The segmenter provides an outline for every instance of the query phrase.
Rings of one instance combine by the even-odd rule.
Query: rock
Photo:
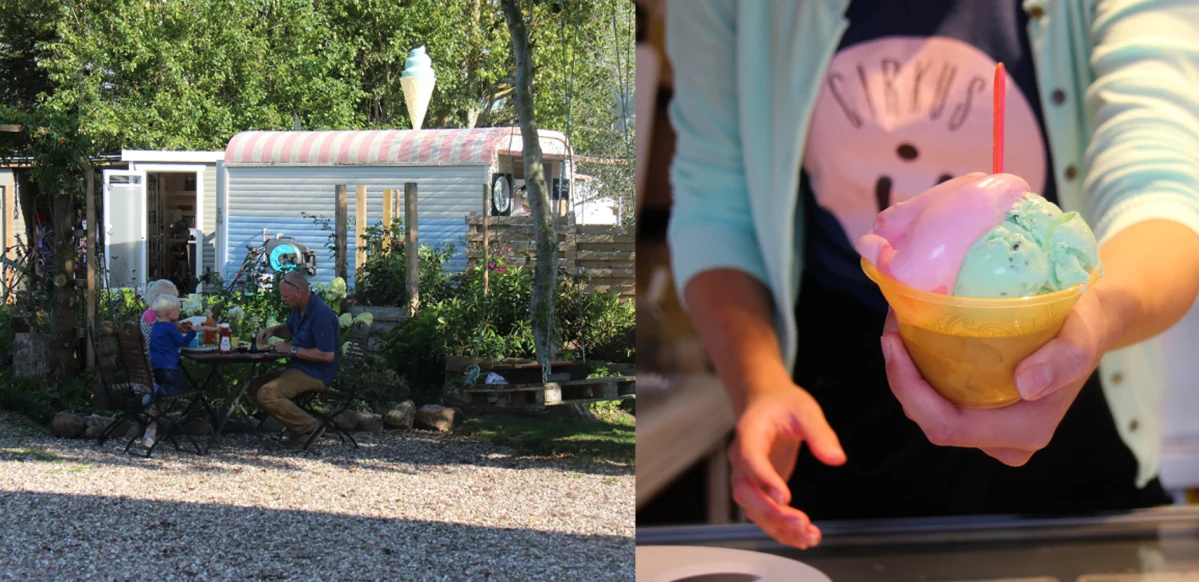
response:
[[[394,429],[407,430],[411,429],[414,423],[416,414],[416,408],[413,401],[407,400],[399,404],[385,415],[383,419],[386,427]]]
[[[357,429],[359,420],[358,413],[347,409],[333,418],[334,423],[343,430],[348,431],[353,431]]]
[[[454,426],[457,413],[456,409],[435,405],[425,405],[418,409],[416,415],[415,424],[422,428],[426,428],[443,432],[450,432]]]
[[[98,439],[100,434],[114,421],[111,418],[93,415],[84,418],[85,428],[83,435],[85,439],[93,440]]]
[[[568,402],[561,405],[546,408],[552,408],[551,417],[556,418],[566,418],[584,420],[596,420],[597,418],[587,402]]]
[[[286,430],[284,426],[278,419],[273,416],[267,416],[262,422],[258,429],[260,432],[268,434],[280,433]]]
[[[374,413],[362,412],[358,412],[358,426],[363,431],[377,434],[382,433],[384,428],[384,421],[382,415]]]
[[[190,420],[182,426],[183,431],[192,436],[205,436],[213,433],[213,428],[209,423],[202,419],[195,418]]]
[[[11,346],[12,352],[13,372],[15,376],[28,375],[45,375],[51,371],[52,363],[49,356],[53,342],[53,335],[38,333],[15,333]],[[83,429],[79,429],[81,434]]]
[[[468,402],[461,386],[451,385],[446,385],[443,389],[441,401],[444,406],[453,407],[465,406]]]
[[[636,408],[636,400],[633,398],[626,398],[621,401],[620,408],[626,412],[630,414],[635,416]]]
[[[59,413],[52,419],[51,426],[51,433],[60,438],[77,438],[84,434],[87,427],[86,422],[83,417],[70,413]]]

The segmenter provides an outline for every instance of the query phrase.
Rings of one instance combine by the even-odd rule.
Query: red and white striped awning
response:
[[[225,152],[225,164],[330,165],[383,164],[493,164],[500,153],[520,155],[522,144],[519,127],[496,128],[414,130],[342,131],[255,131],[239,133],[232,138]],[[547,140],[559,142],[565,151],[565,139],[559,132],[539,131],[544,150]]]

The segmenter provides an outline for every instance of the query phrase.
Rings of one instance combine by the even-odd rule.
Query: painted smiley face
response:
[[[831,63],[817,99],[803,161],[816,202],[835,216],[851,241],[868,232],[878,212],[899,201],[906,200],[943,181],[972,172],[990,170],[992,135],[992,80],[996,62],[982,51],[962,41],[940,37],[887,37],[859,44],[838,53]],[[1009,78],[1006,87],[1005,171],[1025,178],[1034,192],[1042,192],[1047,173],[1043,135],[1032,108],[1016,83]]]

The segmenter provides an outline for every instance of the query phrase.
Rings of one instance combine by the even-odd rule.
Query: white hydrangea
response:
[[[328,295],[327,299],[336,301],[346,297],[347,285],[345,280],[340,277],[335,277],[331,282],[327,290]]]
[[[275,318],[271,317],[267,320],[265,327],[269,328],[270,327],[274,327],[279,325],[279,323]]]
[[[351,314],[347,313],[343,313],[338,319],[341,328],[347,328],[352,325],[353,321]]]
[[[268,345],[273,346],[278,343],[284,341],[283,339],[278,337],[272,336],[272,337],[268,339]]]
[[[226,315],[230,319],[235,321],[239,321],[245,317],[245,312],[243,308],[239,306],[234,306],[228,310]]]
[[[369,326],[373,323],[373,314],[369,312],[364,312],[353,318],[353,323],[364,322]]]
[[[189,317],[199,315],[203,313],[205,308],[202,296],[198,294],[192,293],[187,296],[181,303],[181,310],[182,314]]]

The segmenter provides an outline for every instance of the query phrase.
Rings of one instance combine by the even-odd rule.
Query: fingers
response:
[[[1016,370],[1016,383],[1018,391],[1025,400],[1038,400],[1066,386],[1085,378],[1092,372],[1099,357],[1100,335],[1102,331],[1102,314],[1092,312],[1098,305],[1088,297],[1085,303],[1082,299],[1067,316],[1062,329],[1057,336],[1020,363]]]
[[[945,445],[957,435],[956,426],[960,411],[925,382],[909,355],[898,333],[889,331],[884,334],[880,340],[884,357],[889,386],[904,410],[906,415],[921,426],[929,440],[935,444]]]
[[[737,435],[730,449],[730,460],[734,466],[744,471],[745,477],[760,487],[762,491],[777,503],[785,505],[790,502],[790,491],[783,479],[770,461],[769,456],[776,442],[783,436],[793,438],[799,437],[794,431],[782,436],[776,423],[772,418],[762,418],[749,422],[739,423]]]
[[[1012,448],[998,447],[980,449],[986,454],[1009,466],[1018,467],[1025,465],[1031,458],[1035,451],[1031,451]]]
[[[814,457],[823,463],[830,466],[841,466],[846,462],[847,458],[837,436],[831,427],[819,406],[814,405],[802,411],[803,421],[803,437]]]
[[[819,543],[821,536],[819,529],[810,523],[808,516],[801,511],[784,504],[778,504],[753,483],[743,472],[734,471],[732,484],[733,498],[746,512],[747,517],[778,542],[801,549],[807,549]]]

